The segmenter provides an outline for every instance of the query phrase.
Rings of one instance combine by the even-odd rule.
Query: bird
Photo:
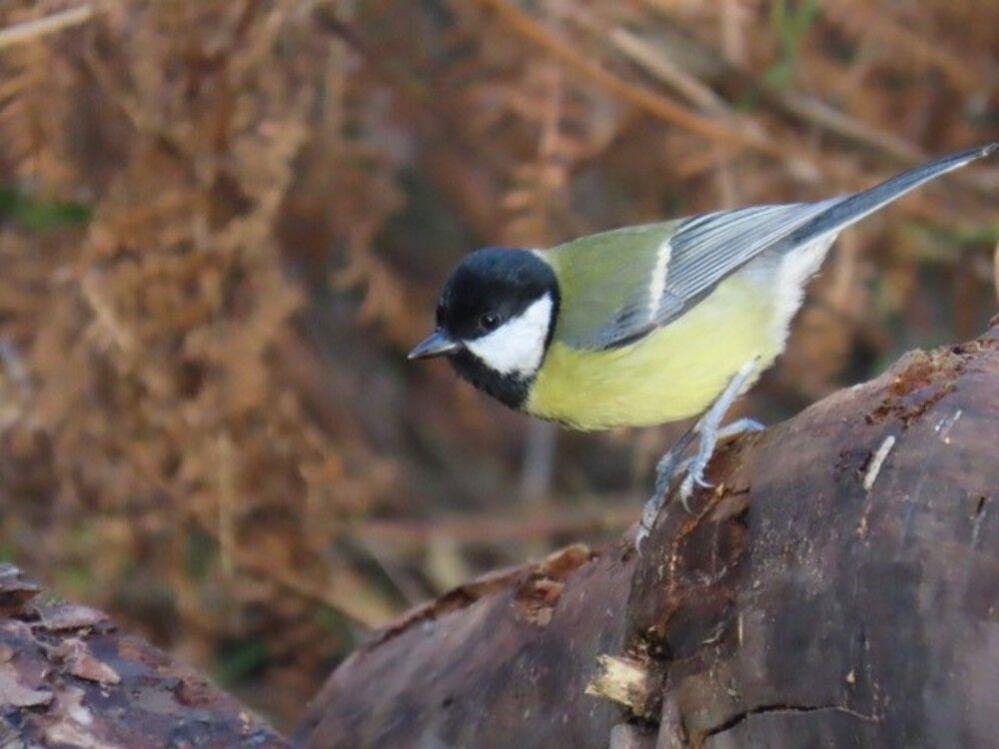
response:
[[[941,157],[902,173],[868,189],[819,201],[753,206],[616,229],[578,238],[550,248],[484,247],[464,256],[444,283],[436,309],[436,327],[409,354],[410,360],[446,356],[459,376],[510,408],[578,430],[644,427],[700,417],[657,463],[654,492],[644,508],[636,537],[639,549],[664,505],[672,477],[685,473],[677,492],[685,508],[696,487],[708,487],[703,475],[719,441],[763,427],[751,418],[721,425],[730,407],[784,351],[792,320],[803,302],[806,284],[817,272],[841,231],[932,179],[993,153],[999,145],[995,142]],[[699,443],[691,459],[680,460],[696,437]]]

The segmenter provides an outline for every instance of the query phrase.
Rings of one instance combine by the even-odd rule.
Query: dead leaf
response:
[[[20,569],[8,563],[0,563],[0,614],[8,614],[18,609],[26,602],[35,596],[40,589],[38,585],[29,580],[25,579]]]
[[[36,610],[41,620],[39,626],[52,632],[91,627],[107,620],[107,615],[96,609],[81,605],[69,603],[58,603],[60,604],[37,606]]]
[[[18,674],[17,669],[9,663],[0,663],[0,707],[31,707],[49,704],[52,699],[52,692],[45,690],[37,690],[28,688],[21,685],[17,678]]]
[[[66,663],[68,673],[83,679],[103,684],[119,684],[122,678],[113,667],[95,657],[86,644],[77,637],[66,641],[59,646],[58,655],[63,658]]]

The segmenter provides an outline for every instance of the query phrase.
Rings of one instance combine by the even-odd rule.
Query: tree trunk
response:
[[[297,736],[308,747],[714,747],[985,747],[999,735],[999,628],[996,623],[999,466],[999,326],[967,345],[909,354],[881,378],[831,396],[783,424],[728,444],[710,466],[713,488],[695,497],[692,516],[671,502],[638,557],[629,538],[598,554],[575,546],[536,564],[493,574],[413,611],[339,666],[311,706]]]

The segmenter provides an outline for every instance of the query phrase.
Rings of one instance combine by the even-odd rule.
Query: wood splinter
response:
[[[658,715],[657,696],[652,676],[648,668],[648,664],[636,658],[603,654],[597,657],[597,670],[586,686],[585,694],[599,696],[625,706],[637,717],[647,719]]]

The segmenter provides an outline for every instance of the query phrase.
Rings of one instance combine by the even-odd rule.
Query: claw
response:
[[[688,473],[681,484],[678,493],[681,504],[686,512],[691,515],[694,514],[689,505],[689,501],[693,494],[694,486],[694,480],[692,474]]]

